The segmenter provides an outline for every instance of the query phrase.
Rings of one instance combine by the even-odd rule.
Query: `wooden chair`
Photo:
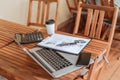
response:
[[[66,1],[68,5],[68,9],[70,10],[71,14],[75,14],[75,15],[77,14],[73,13],[77,11],[77,7],[76,7],[78,3],[78,2],[82,2],[84,4],[90,4],[104,6],[115,7],[115,5],[114,0],[98,0],[100,1],[96,0],[88,0],[91,2],[87,2],[87,0],[66,0]],[[120,14],[119,16],[118,14],[117,22],[116,26],[119,26],[117,27],[116,28],[115,33],[114,40],[116,40],[120,41],[120,39],[117,37],[115,36],[120,34],[119,31],[120,33]],[[111,12],[107,12],[106,11],[105,16],[104,20],[105,18],[104,22],[109,23],[104,25],[106,26],[110,26],[110,25],[112,18],[112,13]],[[74,7],[70,5],[70,1],[73,1],[74,5],[73,3]],[[82,18],[84,21],[84,16],[87,16],[83,14]],[[107,32],[108,33],[107,31],[110,31],[108,30],[106,30],[106,35],[106,36],[103,37],[107,37]],[[119,14],[120,13],[120,9],[118,13]],[[109,29],[109,27],[107,28]],[[98,1],[98,2],[97,3],[97,1]],[[73,15],[73,17],[74,17],[74,16]],[[84,22],[83,21],[83,23],[84,23]]]
[[[113,37],[116,24],[118,13],[118,8],[116,7],[98,6],[96,5],[80,4],[79,3],[77,10],[78,8],[76,19],[75,25],[74,29],[73,34],[79,34],[79,30],[81,26],[80,27],[81,16],[81,12],[82,14],[83,10],[86,10],[87,14],[86,21],[85,20],[86,24],[84,26],[84,31],[83,35],[85,36],[89,36],[91,38],[99,39],[101,40],[105,40],[103,39],[104,33],[103,31],[102,33],[102,29],[104,26],[103,22],[104,24],[105,13],[108,12],[113,12],[112,17],[113,15],[111,25],[110,32],[109,36],[107,40],[110,44],[110,46],[113,38]]]
[[[114,33],[116,25],[118,13],[118,8],[116,7],[100,6],[95,5],[83,4],[79,3],[77,7],[77,14],[75,22],[75,25],[73,29],[71,34],[73,35],[77,35],[89,37],[93,39],[96,39],[101,41],[106,42],[108,43],[108,47],[105,53],[102,53],[105,54],[106,58],[108,58],[109,53],[111,46],[111,45],[113,38]],[[111,15],[113,16],[111,21],[111,25],[110,25],[105,22],[104,21],[105,17],[106,19],[105,14],[108,12],[114,13]],[[103,68],[105,65],[104,61],[102,61],[101,65],[102,64],[96,71],[98,71],[97,79],[94,80],[97,80],[99,79],[101,74],[103,70]],[[83,25],[82,13],[83,15],[84,13],[88,16],[84,17],[86,18],[84,21],[85,24]],[[93,70],[94,69],[96,69],[95,65],[94,67],[91,73],[95,71],[96,70]],[[107,38],[105,36],[107,35],[105,34],[109,34]],[[93,80],[95,79],[91,77],[89,77],[93,79],[91,80]],[[107,28],[108,27],[110,28]]]
[[[66,0],[68,7],[69,10],[72,14],[74,10],[75,12],[77,10],[77,6],[79,2],[82,2],[84,4],[89,4],[98,5],[107,6],[114,7],[115,6],[114,1],[115,0],[102,0],[98,1],[101,2],[99,4],[95,1],[97,0],[89,0],[89,2],[86,0]],[[110,13],[108,13],[107,16],[110,17]],[[73,2],[73,4],[72,5],[69,3]]]
[[[51,19],[50,16],[50,14],[51,4],[54,3],[56,4],[55,17],[51,18],[55,20],[55,25],[56,27],[58,23],[58,19],[59,7],[59,0],[30,0],[29,5],[28,19],[27,24],[28,26],[32,25],[37,26],[42,26],[40,27],[45,26],[45,21],[49,19]],[[33,4],[33,2],[37,2],[38,4],[36,17],[36,21],[32,22],[32,16],[33,8],[32,10]],[[54,12],[53,13],[54,15]]]
[[[102,40],[108,42],[109,46],[108,44],[108,48],[105,54],[106,57],[108,57],[111,46],[111,45],[113,38],[114,33],[116,25],[118,13],[118,8],[116,7],[98,6],[96,5],[80,4],[80,2],[78,6],[77,10],[78,8],[76,19],[75,26],[73,32],[73,34],[79,35],[80,32],[81,34],[80,30],[81,32],[80,28],[81,30],[80,26],[81,27],[80,23],[81,19],[81,12],[82,14],[83,10],[86,10],[88,13],[86,19],[85,23],[86,22],[85,26],[84,24],[84,28],[83,35],[86,36],[87,36],[91,38]],[[104,24],[103,25],[104,21],[105,15],[106,12],[110,12],[114,13],[112,15],[113,17],[112,18],[111,25],[109,29],[109,35],[107,39],[105,38],[103,38],[106,33],[106,30],[103,30]],[[99,73],[99,77],[102,72],[102,68],[101,67],[101,72]]]

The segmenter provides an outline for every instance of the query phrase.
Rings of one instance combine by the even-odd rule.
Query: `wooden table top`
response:
[[[0,49],[0,69],[4,70],[8,73],[14,76],[16,80],[72,80],[79,75],[79,74],[81,70],[81,69],[75,71],[71,73],[65,75],[59,78],[55,79],[53,78],[45,71],[30,57],[18,47],[18,45],[14,43],[13,39],[12,41],[12,37],[15,33],[26,32],[30,32],[36,30],[29,27],[26,27],[26,26],[14,23],[8,21],[0,20],[0,46],[1,44]],[[102,41],[97,40],[93,39],[92,39],[90,43],[85,47],[83,51],[91,52],[93,56],[97,56],[102,54],[105,50],[104,48],[106,47],[106,49],[108,44]],[[38,43],[33,43],[29,44],[24,44],[25,47],[29,48],[33,48]],[[47,35],[46,31],[45,30],[41,30],[41,31],[43,34],[45,38]],[[4,26],[7,30],[5,33],[2,27]],[[8,35],[7,32],[10,32],[11,34],[12,35]]]

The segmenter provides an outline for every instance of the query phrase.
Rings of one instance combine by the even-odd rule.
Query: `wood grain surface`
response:
[[[11,36],[9,36],[5,33],[9,32],[13,35],[12,36],[16,33],[18,33],[23,32],[21,33],[27,32],[31,32],[36,30],[29,27],[26,27],[26,26],[14,23],[8,21],[0,20],[0,26],[4,26],[8,31],[4,32],[4,30],[0,29],[0,31],[2,34],[0,36],[7,38],[4,40],[9,39],[6,41],[4,41],[5,43],[2,42],[4,38],[2,38],[0,37],[0,44],[4,44],[4,47],[1,47],[0,50],[0,69],[6,71],[8,75],[9,74],[13,76],[15,80],[73,80],[78,76],[82,69],[77,70],[71,73],[65,75],[59,78],[55,79],[53,78],[43,69],[30,57],[24,52],[21,49],[12,39]],[[104,42],[98,40],[94,40],[94,38],[84,49],[83,51],[87,52],[91,52],[93,57],[95,57],[95,58],[103,53],[106,50],[104,49],[106,46],[106,49],[108,44]],[[25,47],[31,49],[29,48],[33,48],[38,43],[32,43],[30,44],[24,44]],[[43,32],[44,37],[47,37],[47,34],[45,30],[41,30],[42,34]],[[6,44],[10,43],[8,42],[12,42],[8,45],[6,45]],[[0,74],[2,74],[1,71]]]

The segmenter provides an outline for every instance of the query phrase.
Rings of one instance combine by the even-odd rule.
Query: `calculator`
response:
[[[43,40],[43,36],[41,32],[35,31],[36,32],[24,33],[16,33],[15,35],[15,39],[21,43],[28,43],[37,42],[41,42]]]

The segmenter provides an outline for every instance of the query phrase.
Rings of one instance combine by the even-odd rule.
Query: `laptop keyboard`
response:
[[[61,55],[54,50],[43,48],[44,49],[37,50],[36,52],[41,58],[42,56],[42,60],[43,59],[54,69],[56,70],[54,71],[57,71],[64,68],[69,66],[73,64],[70,62]]]

